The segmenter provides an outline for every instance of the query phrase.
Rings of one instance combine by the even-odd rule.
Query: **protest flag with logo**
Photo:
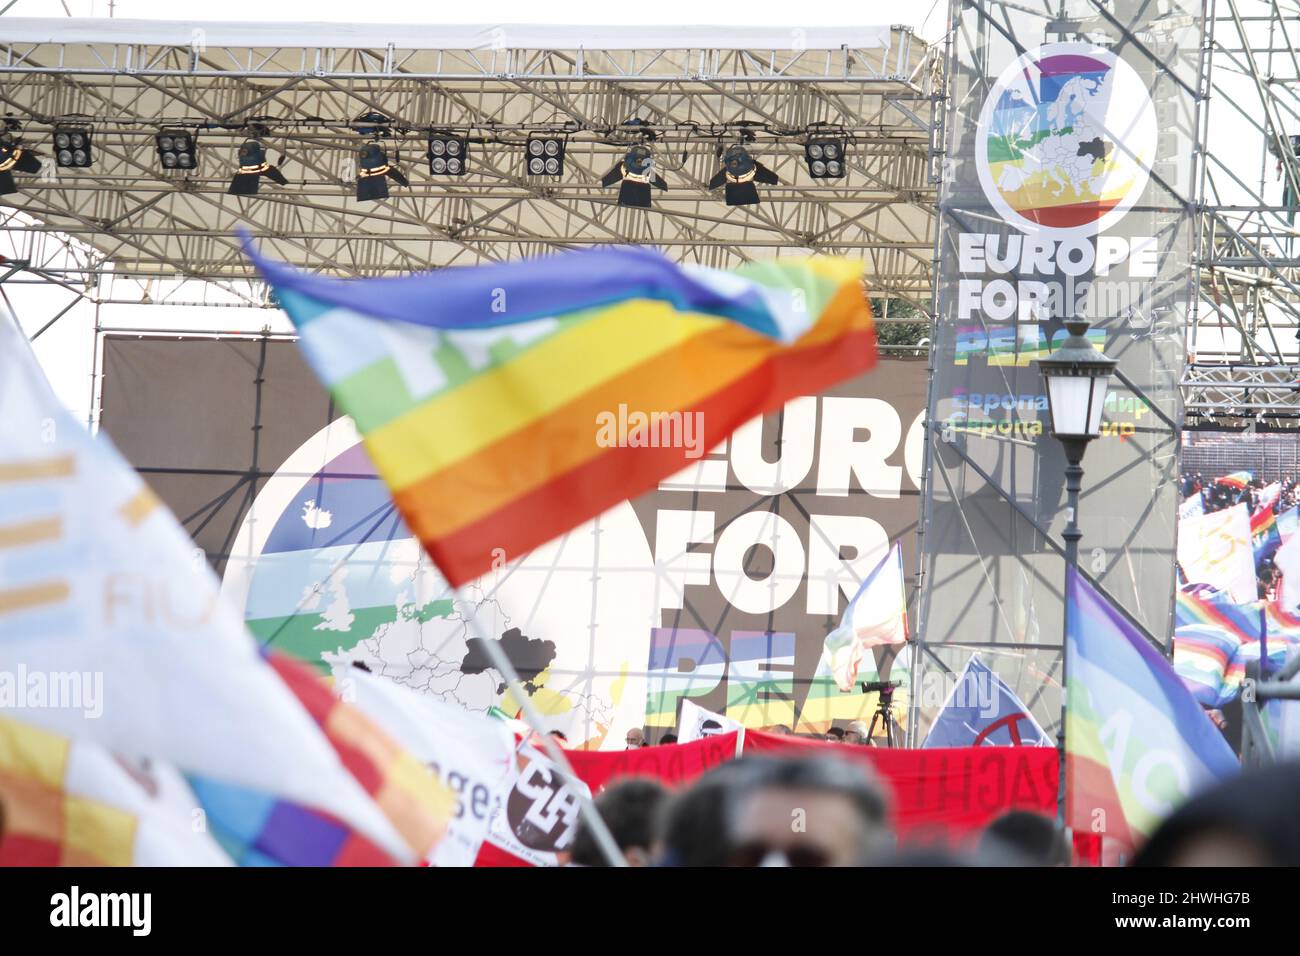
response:
[[[985,746],[1053,746],[1054,742],[1041,727],[1009,686],[979,659],[978,655],[972,655],[963,669],[942,708],[935,718],[923,743],[922,748]]]
[[[1099,832],[1122,853],[1130,853],[1176,807],[1199,789],[1238,772],[1241,766],[1229,745],[1164,657],[1076,571],[1069,571],[1067,599],[1067,821],[1078,832]]]

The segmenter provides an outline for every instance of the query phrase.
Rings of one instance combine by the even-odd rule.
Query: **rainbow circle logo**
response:
[[[1131,66],[1107,50],[1085,43],[1052,43],[1025,53],[1003,71],[983,104],[976,139],[976,160],[981,185],[987,198],[1003,219],[1023,232],[1044,233],[1055,238],[1095,234],[1115,224],[1137,203],[1147,184],[1158,141],[1156,115],[1147,87]]]

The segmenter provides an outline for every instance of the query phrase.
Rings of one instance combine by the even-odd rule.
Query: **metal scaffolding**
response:
[[[98,300],[261,305],[267,298],[243,257],[234,229],[242,223],[263,241],[268,253],[305,268],[353,277],[477,263],[609,242],[649,243],[684,261],[720,266],[793,252],[849,253],[865,259],[875,294],[925,304],[929,298],[934,189],[928,162],[933,86],[939,61],[908,29],[681,31],[665,40],[603,28],[590,40],[580,28],[466,28],[164,24],[137,21],[19,20],[0,20],[0,103],[21,125],[20,137],[47,155],[57,125],[93,128],[94,163],[89,169],[57,169],[51,161],[37,177],[21,177],[3,226],[7,255],[32,262],[36,280],[61,282]],[[355,150],[364,142],[358,117],[372,111],[387,117],[385,146],[412,180],[385,202],[359,203],[353,197]],[[621,207],[599,181],[630,145],[650,138],[669,188],[650,211]],[[728,207],[705,186],[719,167],[719,148],[741,140],[781,179],[756,206]],[[226,195],[238,146],[253,125],[265,127],[267,145],[290,181],[287,186],[264,186],[256,198]],[[462,177],[431,176],[424,153],[429,130],[452,131],[469,139],[469,172]],[[804,141],[819,130],[847,141],[847,176],[812,180],[805,166]],[[161,168],[154,136],[164,126],[196,131],[200,163],[192,172]],[[524,142],[536,131],[564,137],[564,176],[538,177],[524,172]]]
[[[1202,146],[1201,287],[1199,310],[1187,325],[1189,362],[1181,379],[1188,425],[1235,429],[1255,426],[1294,428],[1300,425],[1300,392],[1294,387],[1300,374],[1300,247],[1295,219],[1300,203],[1300,170],[1295,151],[1300,142],[1300,5],[1293,0],[1210,0],[1209,50],[1202,73]]]

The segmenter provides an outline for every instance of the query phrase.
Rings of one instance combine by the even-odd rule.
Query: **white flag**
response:
[[[844,612],[840,625],[826,636],[822,662],[833,676],[840,691],[845,693],[853,691],[861,664],[875,646],[905,644],[908,634],[905,588],[900,545],[896,542],[885,557],[866,578]]]
[[[284,799],[333,814],[400,862],[416,862],[406,842],[348,770],[296,697],[266,662],[240,618],[219,599],[218,584],[203,555],[105,436],[91,437],[57,401],[15,322],[0,314],[0,618],[0,699],[7,683],[11,690],[8,716],[134,758],[164,760],[182,772]],[[21,670],[25,685],[19,689],[14,678]]]
[[[678,728],[678,743],[688,743],[709,736],[722,735],[744,729],[742,724],[728,717],[704,709],[687,699],[683,699]]]
[[[506,722],[417,692],[386,679],[353,667],[336,666],[334,672],[336,694],[368,716],[417,759],[431,768],[455,795],[456,805],[445,836],[435,847],[428,861],[435,866],[472,866],[487,835],[490,820],[512,781],[514,736]]]
[[[1229,592],[1236,604],[1257,600],[1258,592],[1248,507],[1244,502],[1229,508],[1203,515],[1182,518],[1178,524],[1177,559],[1189,584],[1208,584]]]

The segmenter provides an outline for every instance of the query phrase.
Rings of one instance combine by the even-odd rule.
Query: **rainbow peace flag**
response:
[[[411,529],[455,587],[531,550],[684,468],[748,420],[872,367],[876,354],[873,325],[857,261],[818,257],[750,264],[729,272],[674,264],[657,251],[638,247],[604,247],[530,260],[388,279],[338,280],[302,273],[256,256],[246,238],[246,248],[298,329],[305,355],[364,437],[367,450]]]
[[[1215,483],[1239,489],[1245,488],[1253,478],[1253,472],[1245,470],[1232,473],[1228,475],[1217,478]]]
[[[91,742],[71,738],[19,720],[0,715],[0,866],[224,866],[231,862],[205,829],[193,826],[196,801],[178,773],[156,761],[139,766]]]
[[[1068,582],[1067,695],[1067,818],[1078,833],[1098,832],[1127,854],[1155,829],[1162,819],[1198,789],[1237,772],[1241,767],[1230,747],[1164,657],[1076,572],[1071,571]]]

